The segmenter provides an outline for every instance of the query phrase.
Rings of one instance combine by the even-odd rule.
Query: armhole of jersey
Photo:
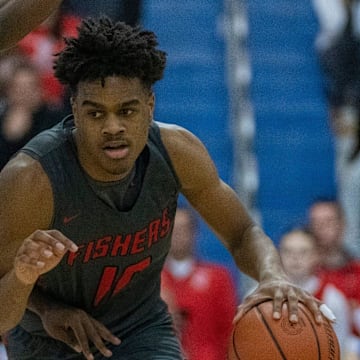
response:
[[[165,160],[172,172],[176,181],[180,188],[181,188],[181,184],[175,170],[168,152],[161,138],[160,128],[159,127],[155,121],[153,121],[151,125],[149,133],[149,137],[150,141],[156,144],[158,144],[157,145]]]

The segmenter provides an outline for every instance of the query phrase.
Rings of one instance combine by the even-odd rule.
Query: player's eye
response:
[[[125,108],[120,110],[120,114],[123,116],[129,116],[133,114],[134,112],[134,110],[129,108]]]
[[[92,111],[88,111],[88,116],[95,119],[100,118],[103,114],[103,112],[96,110],[90,110]]]

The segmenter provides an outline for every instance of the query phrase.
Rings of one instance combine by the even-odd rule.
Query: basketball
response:
[[[247,312],[234,326],[232,333],[228,351],[228,360],[340,360],[340,354],[339,344],[331,323],[325,317],[322,324],[317,324],[311,312],[303,304],[299,303],[298,310],[298,323],[294,324],[289,322],[288,317],[288,313],[286,304],[283,306],[281,319],[277,320],[273,319],[273,305],[272,301],[267,301],[257,305]]]

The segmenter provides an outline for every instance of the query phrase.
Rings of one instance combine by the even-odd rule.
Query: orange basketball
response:
[[[340,360],[340,354],[339,344],[331,323],[325,319],[321,325],[316,323],[312,313],[303,305],[299,303],[298,315],[299,319],[297,324],[290,323],[288,319],[288,313],[286,304],[284,304],[282,311],[282,316],[280,320],[273,319],[273,308],[272,301],[266,301],[254,307],[243,316],[234,326],[228,351],[228,360]]]

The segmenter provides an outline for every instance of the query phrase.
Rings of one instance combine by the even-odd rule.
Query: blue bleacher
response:
[[[271,1],[252,0],[247,3],[250,26],[249,48],[253,72],[252,97],[256,114],[257,131],[256,136],[256,152],[259,163],[260,185],[258,196],[258,205],[263,218],[263,225],[268,234],[277,242],[282,233],[290,227],[303,223],[306,217],[306,209],[315,198],[321,196],[330,197],[335,196],[334,161],[333,138],[328,124],[327,109],[321,85],[321,75],[313,45],[318,25],[312,7],[310,0],[298,1],[287,0]]]
[[[251,95],[255,110],[257,131],[255,148],[259,163],[260,188],[258,195],[258,206],[262,216],[264,229],[276,242],[283,231],[289,227],[304,220],[307,208],[313,199],[319,196],[335,196],[333,140],[327,121],[327,109],[321,86],[321,76],[313,46],[317,25],[310,0],[299,1],[287,0],[272,1],[266,0],[252,0],[247,3],[250,28],[249,47],[253,72],[253,79]],[[153,0],[144,3],[144,25],[158,34],[160,47],[168,52],[168,65],[164,80],[155,87],[157,96],[156,117],[159,121],[179,123],[196,134],[207,146],[224,180],[231,183],[233,174],[232,145],[229,130],[229,102],[225,80],[225,68],[224,39],[219,33],[218,21],[223,11],[223,1],[187,0],[183,1]],[[230,258],[211,233],[203,229],[199,246],[199,254],[205,258],[231,264]]]
[[[231,182],[233,169],[232,143],[229,131],[228,117],[229,113],[227,88],[225,82],[225,66],[224,40],[218,29],[218,23],[223,10],[222,1],[188,0],[183,1],[153,0],[144,2],[144,12],[143,23],[145,27],[156,32],[159,42],[159,47],[168,53],[168,62],[165,78],[156,85],[156,105],[155,118],[160,121],[179,124],[190,130],[204,142],[215,162],[221,177],[227,182]],[[214,260],[232,266],[232,258],[206,226],[202,223],[200,240],[198,246],[198,254],[206,260]]]

